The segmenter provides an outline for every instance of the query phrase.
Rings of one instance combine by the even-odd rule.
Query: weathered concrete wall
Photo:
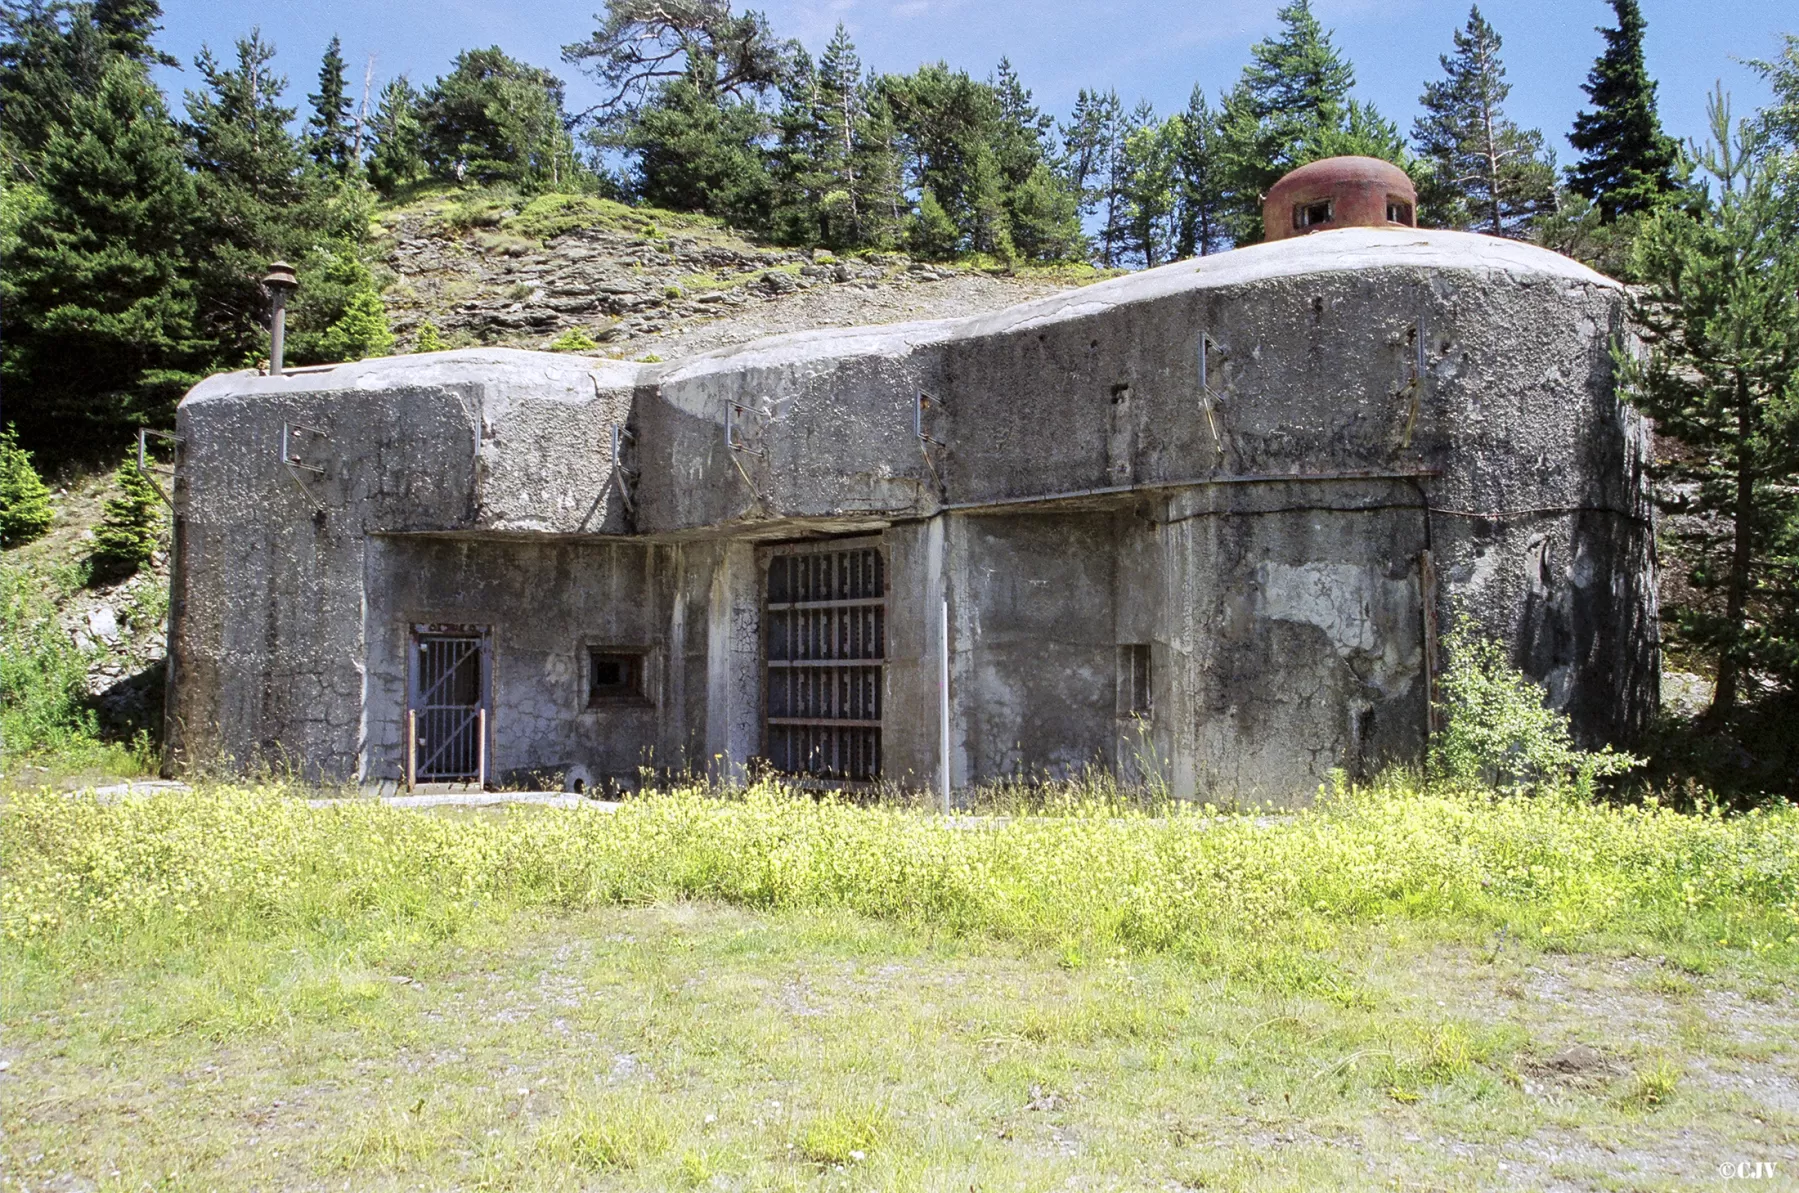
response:
[[[495,715],[518,725],[496,738],[496,765],[528,767],[584,752],[606,767],[651,748],[676,765],[737,768],[760,748],[759,541],[884,531],[891,569],[886,749],[888,777],[925,781],[937,771],[937,610],[951,600],[952,773],[958,783],[1127,760],[1115,698],[1120,644],[1148,644],[1155,692],[1151,751],[1179,792],[1248,798],[1301,795],[1334,765],[1364,773],[1423,747],[1421,552],[1437,561],[1439,618],[1463,608],[1506,642],[1588,740],[1629,736],[1654,710],[1656,617],[1642,422],[1613,395],[1608,351],[1623,309],[1617,285],[1541,249],[1456,233],[1351,229],[1265,245],[1135,275],[971,320],[801,334],[658,366],[499,351],[434,354],[269,379],[236,374],[204,382],[183,404],[171,714],[176,743],[191,758],[290,752],[319,774],[372,773],[394,761],[394,637],[415,611],[483,606],[519,621],[505,674],[534,677]],[[560,723],[577,637],[615,629],[652,637],[664,662],[656,722]],[[281,427],[297,421],[327,432],[294,440],[317,475],[277,459]],[[627,428],[628,501],[609,457],[612,426]],[[921,443],[913,426],[920,391],[932,395]],[[726,445],[728,416],[745,451]]]

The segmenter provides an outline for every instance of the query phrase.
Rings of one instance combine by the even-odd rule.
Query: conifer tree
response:
[[[1291,0],[1276,13],[1283,27],[1279,35],[1251,46],[1252,61],[1225,100],[1220,113],[1220,154],[1228,227],[1239,244],[1262,236],[1261,197],[1280,176],[1309,161],[1336,155],[1365,155],[1405,164],[1405,150],[1396,127],[1369,106],[1350,98],[1355,73],[1311,10],[1309,0]]]
[[[819,163],[826,180],[827,191],[821,205],[828,244],[859,244],[864,242],[865,195],[857,172],[860,156],[858,146],[865,117],[861,86],[862,66],[846,27],[840,21],[818,65],[816,94],[819,129]]]
[[[1751,123],[1732,129],[1727,102],[1720,92],[1710,104],[1711,143],[1695,162],[1715,182],[1692,211],[1664,204],[1646,219],[1633,245],[1638,275],[1646,282],[1632,303],[1647,357],[1621,357],[1622,372],[1634,399],[1681,448],[1664,466],[1668,511],[1689,515],[1683,533],[1694,560],[1688,579],[1693,596],[1664,610],[1686,640],[1713,655],[1718,666],[1709,720],[1720,726],[1731,720],[1750,674],[1761,673],[1799,695],[1799,239],[1794,229],[1795,195]]]
[[[158,545],[163,521],[162,507],[155,489],[139,470],[134,457],[128,457],[114,472],[114,482],[120,491],[103,504],[101,521],[95,528],[90,559],[95,580],[110,581],[129,576],[150,561]]]
[[[434,323],[426,320],[418,327],[411,350],[415,353],[435,352],[448,350],[450,346]]]
[[[1173,136],[1177,185],[1177,201],[1175,257],[1183,258],[1214,253],[1230,246],[1223,222],[1223,197],[1217,121],[1208,104],[1202,88],[1197,85],[1192,90],[1186,111],[1173,119],[1179,120]]]
[[[797,52],[790,71],[779,88],[781,103],[769,120],[772,143],[766,154],[771,198],[769,211],[752,226],[766,229],[775,239],[786,243],[843,247],[848,225],[848,194],[833,186],[845,157],[829,125],[831,102],[821,96],[818,70],[803,49]],[[653,106],[644,110],[653,118],[660,115]]]
[[[1595,204],[1606,223],[1624,214],[1649,210],[1659,197],[1676,189],[1677,147],[1662,131],[1656,105],[1656,83],[1648,76],[1642,43],[1646,25],[1637,0],[1611,0],[1618,27],[1600,29],[1607,46],[1589,74],[1583,88],[1595,107],[1577,114],[1568,142],[1583,155],[1568,172],[1569,186]]]
[[[568,129],[563,82],[551,72],[513,59],[496,46],[459,53],[449,74],[437,79],[421,96],[418,109],[427,158],[438,177],[487,182],[510,181],[531,189],[578,188],[583,176]]]
[[[18,446],[14,429],[9,426],[0,430],[0,548],[11,548],[36,539],[47,531],[54,517],[49,491],[37,473],[29,453]]]
[[[1429,224],[1482,230],[1497,236],[1527,235],[1531,220],[1554,207],[1554,174],[1539,131],[1524,131],[1504,115],[1503,105],[1510,91],[1499,52],[1503,42],[1474,6],[1464,29],[1453,34],[1455,53],[1439,57],[1446,78],[1428,83],[1419,102],[1425,113],[1413,122],[1413,139],[1430,172],[1420,193],[1420,218]]]
[[[1159,121],[1147,99],[1139,103],[1126,118],[1120,154],[1121,247],[1124,258],[1152,268],[1164,261],[1171,238],[1170,222],[1177,205],[1175,143],[1180,126]]]
[[[336,205],[338,188],[306,170],[303,150],[289,129],[295,110],[281,103],[287,80],[272,68],[276,49],[255,30],[235,44],[235,60],[227,66],[205,47],[194,61],[201,86],[186,93],[186,150],[198,194],[198,215],[190,242],[200,329],[213,344],[216,358],[235,363],[261,355],[266,345],[267,300],[259,281],[272,259],[302,262],[323,241],[366,234],[366,217]]]
[[[1082,88],[1079,92],[1069,121],[1059,128],[1062,150],[1058,166],[1079,198],[1080,211],[1084,215],[1093,210],[1091,183],[1098,173],[1102,155],[1105,95]]]
[[[702,63],[692,78],[678,78],[663,84],[625,127],[619,146],[636,156],[635,192],[640,199],[653,205],[714,215],[742,227],[767,228],[775,188],[763,152],[770,125],[767,116],[752,100],[724,100],[708,90],[710,70]]]
[[[1799,191],[1799,34],[1784,34],[1781,53],[1773,60],[1750,60],[1748,65],[1767,82],[1773,95],[1772,102],[1756,114],[1756,127],[1770,153],[1775,155],[1774,168],[1786,176],[1785,182],[1792,190]]]
[[[89,9],[49,3],[0,6],[0,112],[0,154],[4,155],[8,180],[14,186],[30,184],[32,162],[55,130],[67,126],[75,97],[95,93],[102,74],[116,55]]]
[[[345,64],[342,56],[340,38],[334,35],[324,53],[319,74],[319,91],[308,96],[312,111],[306,126],[307,151],[316,165],[339,176],[347,174],[356,163],[351,161],[350,140],[352,104],[346,92]]]
[[[9,414],[26,443],[61,454],[116,443],[137,421],[161,421],[193,376],[195,301],[186,275],[185,241],[194,216],[195,196],[168,114],[142,63],[115,54],[92,94],[70,95],[67,122],[51,126],[48,140],[33,162],[35,208],[17,229],[0,282],[0,361]]]
[[[152,39],[161,27],[162,10],[158,0],[94,0],[91,11],[94,24],[106,39],[112,52],[146,65],[178,66],[177,60],[152,46]]]
[[[1075,193],[1051,165],[1051,141],[1055,120],[1038,109],[1008,59],[1001,58],[992,87],[999,106],[999,123],[993,143],[1005,193],[1006,220],[1011,242],[1023,257],[1040,260],[1062,259],[1078,254],[1082,241]]]
[[[861,196],[862,242],[870,247],[884,247],[896,242],[911,205],[903,193],[904,171],[899,148],[900,139],[889,98],[873,74],[864,78],[860,87],[863,116],[862,134],[858,141],[856,175]]]
[[[384,196],[391,198],[400,190],[425,178],[427,174],[423,130],[418,117],[419,94],[404,74],[386,82],[381,89],[370,131],[372,143],[368,167],[370,183]]]

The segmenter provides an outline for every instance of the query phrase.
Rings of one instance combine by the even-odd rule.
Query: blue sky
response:
[[[1127,105],[1146,97],[1163,113],[1182,107],[1196,81],[1214,98],[1237,78],[1252,43],[1275,29],[1277,0],[1191,0],[1178,4],[1123,0],[1102,4],[1047,0],[778,0],[760,5],[777,31],[819,52],[839,20],[847,25],[867,66],[901,72],[940,58],[984,78],[1007,55],[1042,107],[1064,118],[1080,87],[1116,88]],[[516,57],[555,68],[568,82],[572,109],[594,101],[598,91],[559,60],[559,47],[590,32],[599,0],[167,0],[161,46],[188,64],[204,42],[227,52],[233,39],[257,23],[280,50],[278,64],[290,80],[288,101],[301,106],[315,82],[319,54],[334,32],[342,37],[356,88],[365,60],[374,53],[377,80],[404,72],[421,84],[442,73],[459,49],[497,44]],[[1799,11],[1775,0],[1644,0],[1649,66],[1659,81],[1663,124],[1678,137],[1703,135],[1705,95],[1720,78],[1742,113],[1767,97],[1758,80],[1737,59],[1774,56],[1783,32],[1799,32]],[[1573,158],[1563,139],[1585,97],[1579,87],[1602,43],[1594,28],[1612,19],[1605,0],[1483,0],[1482,12],[1504,38],[1513,118],[1544,130],[1564,165]],[[1437,59],[1467,15],[1467,0],[1314,0],[1314,8],[1357,69],[1358,93],[1408,130],[1423,81],[1438,74]],[[192,68],[162,71],[160,80],[175,98],[194,83]]]

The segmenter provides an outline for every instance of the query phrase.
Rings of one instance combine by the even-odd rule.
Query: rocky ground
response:
[[[840,257],[825,251],[758,246],[701,217],[641,212],[598,201],[567,202],[545,214],[546,199],[522,206],[503,203],[467,215],[442,197],[389,213],[379,245],[389,280],[384,296],[403,349],[415,345],[420,327],[428,321],[452,344],[492,344],[545,349],[571,330],[585,334],[598,345],[590,354],[626,359],[671,359],[791,331],[961,316],[994,310],[1105,276],[1091,269],[1011,270],[915,261],[897,252]]]

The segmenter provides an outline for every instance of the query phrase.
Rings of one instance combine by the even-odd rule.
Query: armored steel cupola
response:
[[[1345,155],[1313,162],[1285,174],[1269,191],[1262,206],[1267,241],[1276,241],[1317,231],[1353,227],[1394,228],[1415,227],[1416,195],[1413,183],[1405,172],[1384,159]]]

